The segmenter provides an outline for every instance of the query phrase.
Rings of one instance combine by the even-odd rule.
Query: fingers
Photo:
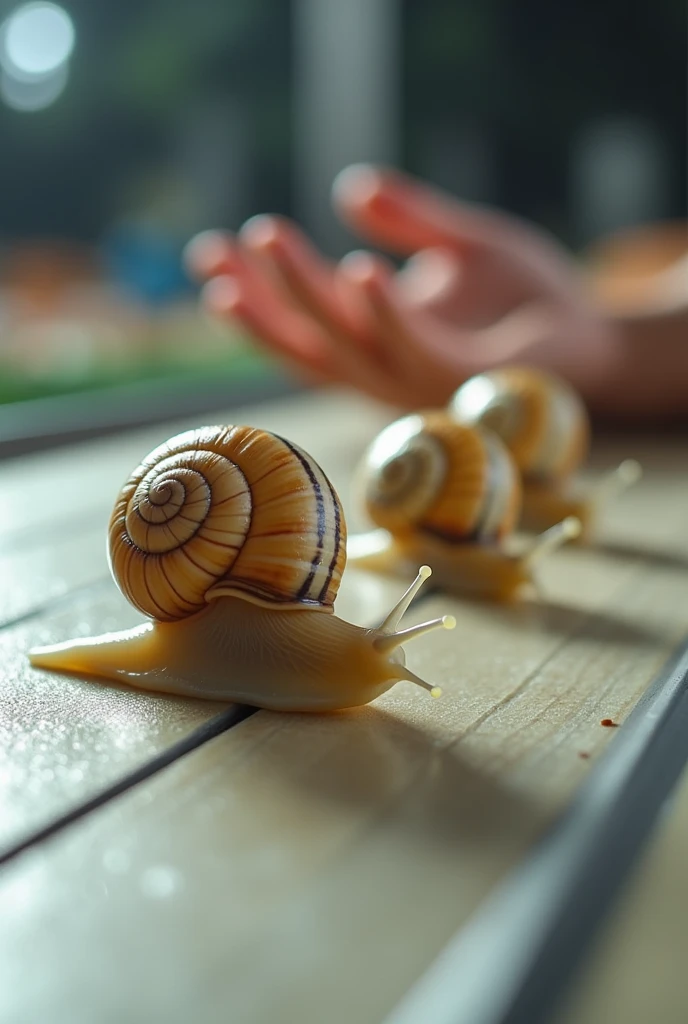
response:
[[[240,324],[262,345],[290,366],[320,380],[332,379],[333,375],[327,364],[326,347],[312,323],[288,305],[270,281],[259,261],[228,233],[209,231],[196,236],[185,249],[184,258],[190,273],[199,280],[208,280],[200,298],[203,305],[214,317]]]
[[[269,216],[259,216],[251,219],[242,227],[239,237],[244,247],[263,261],[281,282],[291,301],[309,315],[325,331],[333,335],[344,334],[360,334],[360,325],[356,324],[345,304],[341,300],[334,286],[334,269],[329,262],[322,257],[297,227],[286,219]]]
[[[581,289],[576,267],[568,255],[555,241],[534,225],[527,224],[514,216],[459,200],[400,172],[369,165],[354,165],[340,172],[333,185],[333,202],[341,217],[359,233],[379,246],[404,255],[428,248],[447,250],[462,261],[466,277],[486,295],[494,294],[500,297],[500,315],[510,302],[555,295],[561,300],[569,296],[575,302]]]
[[[406,307],[396,293],[394,282],[381,272],[375,258],[369,255],[362,259],[362,254],[355,260],[346,259],[342,264],[342,273],[348,275],[350,287],[358,290],[360,299],[367,306],[369,322],[383,360],[396,382],[400,400],[412,407],[444,404],[463,380],[484,367],[484,359],[479,350],[472,342],[473,336],[454,328],[449,328],[438,318]]]
[[[473,293],[466,285],[466,269],[462,261],[453,253],[446,249],[424,249],[412,255],[396,276],[396,287],[406,303],[415,308],[433,312],[446,318],[460,322],[467,300]]]
[[[219,233],[194,241],[187,251],[188,264],[198,275],[216,272],[203,289],[201,302],[210,313],[222,320],[241,324],[260,344],[288,364],[291,369],[308,373],[308,378],[349,384],[384,401],[394,403],[397,390],[393,378],[371,356],[371,352],[359,350],[337,312],[341,302],[335,283],[335,272],[324,260],[317,264],[319,257],[298,251],[286,274],[281,245],[272,246],[273,235],[258,224],[256,234],[248,233],[251,244]],[[289,235],[281,223],[275,235],[279,243],[286,236],[290,239],[285,248],[296,239],[296,231]],[[309,303],[296,302],[295,297],[307,290]],[[277,280],[282,278],[296,287],[278,287]],[[308,309],[319,310],[316,317]]]
[[[576,361],[590,364],[590,353],[581,351],[590,332],[574,327],[569,311],[537,304],[521,307],[481,330],[464,330],[433,314],[433,304],[437,306],[460,285],[463,266],[444,250],[420,253],[397,277],[386,262],[370,253],[354,252],[333,268],[282,222],[271,225],[266,217],[249,244],[218,232],[209,232],[193,240],[186,251],[187,264],[195,275],[212,277],[201,295],[206,308],[221,319],[238,323],[291,368],[315,382],[345,382],[383,401],[409,408],[443,405],[465,378],[505,362],[528,361],[580,377]],[[351,332],[350,322],[365,324],[365,331]]]
[[[334,379],[327,361],[326,347],[322,345],[319,335],[306,320],[276,300],[250,287],[245,279],[223,275],[211,279],[204,287],[201,301],[205,308],[213,315],[221,320],[239,323],[267,349],[284,361],[294,370],[307,372],[310,377],[322,381]]]
[[[501,219],[490,211],[478,212],[477,207],[469,206],[411,177],[389,169],[365,165],[354,165],[340,172],[333,185],[333,203],[340,214],[355,230],[376,243],[397,252],[408,254],[424,248],[446,248],[460,251],[494,244]]]
[[[332,372],[337,378],[370,393],[372,379],[378,396],[392,402],[398,390],[394,365],[382,359],[377,340],[368,323],[366,303],[360,300],[358,293],[349,289],[339,270],[323,259],[294,225],[287,221],[272,217],[260,217],[248,222],[240,233],[242,243],[253,255],[258,255],[280,280],[291,304],[320,329],[321,344],[328,349],[327,360]],[[391,276],[393,270],[383,271],[381,262],[379,272]]]
[[[582,381],[582,369],[592,369],[594,378],[599,378],[609,362],[608,347],[601,346],[592,322],[572,317],[569,310],[555,305],[532,304],[511,312],[487,328],[472,331],[453,327],[430,313],[407,307],[397,294],[396,283],[380,271],[373,256],[343,261],[342,270],[350,278],[350,287],[358,289],[361,300],[367,304],[370,324],[388,365],[393,367],[400,401],[412,407],[444,405],[458,386],[475,374],[509,363],[526,362],[552,369],[573,380]]]
[[[221,231],[209,230],[197,235],[186,245],[183,256],[184,264],[191,277],[199,283],[222,274],[233,274],[237,268],[236,244],[230,235]]]

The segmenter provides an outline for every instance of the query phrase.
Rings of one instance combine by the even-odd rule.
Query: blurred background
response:
[[[686,218],[686,14],[684,0],[656,0],[650,7],[613,0],[584,0],[560,6],[545,0],[233,0],[70,0],[69,4],[0,2],[0,403],[164,381],[182,381],[185,389],[247,387],[284,377],[242,338],[203,320],[179,260],[184,243],[200,229],[222,226],[234,229],[255,212],[277,212],[296,217],[332,257],[355,245],[330,212],[329,187],[336,172],[354,160],[384,161],[423,176],[458,195],[511,210],[551,230],[583,258],[593,242],[629,226]]]

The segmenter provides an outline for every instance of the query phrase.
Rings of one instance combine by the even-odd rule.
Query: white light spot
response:
[[[158,865],[148,869],[143,873],[140,884],[143,894],[153,899],[166,899],[173,895],[181,886],[181,874],[175,869],[166,865]]]
[[[423,427],[422,418],[415,413],[397,420],[385,428],[370,445],[367,455],[368,463],[372,470],[379,469],[391,458],[399,453],[409,441],[420,433]]]
[[[452,403],[454,415],[463,423],[472,423],[476,422],[496,395],[496,389],[492,380],[485,376],[479,375],[467,381],[457,392]]]
[[[5,104],[15,110],[29,113],[44,109],[56,101],[64,90],[68,79],[68,65],[64,64],[55,71],[47,75],[34,78],[29,77],[19,78],[12,76],[4,68],[0,74],[0,95]]]
[[[0,61],[7,72],[15,78],[23,76],[42,76],[54,71],[68,61],[73,49],[75,37],[74,25],[68,13],[56,4],[44,2],[35,2],[20,6],[7,18],[1,28]]]

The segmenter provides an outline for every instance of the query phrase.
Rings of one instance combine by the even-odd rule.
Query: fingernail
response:
[[[272,245],[278,236],[277,224],[272,216],[264,214],[260,214],[254,216],[245,222],[241,228],[239,234],[243,241],[248,245],[254,247],[262,247]]]
[[[208,230],[198,234],[191,239],[184,248],[182,257],[184,265],[192,275],[202,277],[209,273],[222,262],[226,255],[229,247],[229,242],[226,235],[216,230]]]
[[[237,280],[229,275],[214,278],[205,285],[202,294],[203,303],[214,313],[229,313],[233,311],[241,299],[241,289]]]
[[[349,277],[361,281],[369,280],[378,276],[380,269],[379,263],[372,254],[364,250],[357,250],[349,253],[341,259],[339,266]]]
[[[352,203],[363,204],[371,200],[379,192],[381,184],[381,174],[375,166],[361,163],[345,167],[335,178],[332,187],[332,195],[335,203]]]

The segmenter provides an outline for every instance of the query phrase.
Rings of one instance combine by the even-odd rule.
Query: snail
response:
[[[401,643],[435,629],[455,627],[451,615],[399,630],[400,620],[431,571],[426,565],[378,629],[361,628],[332,614],[346,559],[346,528],[340,500],[318,463],[293,443],[267,431],[245,426],[216,426],[182,433],[155,449],[132,474],[118,495],[109,525],[109,563],[117,585],[132,604],[152,621],[125,631],[31,650],[29,657],[34,666],[128,683],[137,688],[216,700],[231,700],[274,710],[319,712],[364,705],[402,680],[411,681],[438,697],[440,691],[407,669]]]
[[[503,600],[514,598],[525,584],[532,583],[535,564],[546,554],[578,534],[579,524],[574,517],[565,518],[519,552],[510,552],[506,545],[520,512],[522,487],[514,461],[498,437],[486,429],[460,424],[444,411],[407,415],[383,429],[363,456],[358,483],[365,511],[378,530],[350,537],[348,544],[349,562],[374,571],[405,572],[419,559],[430,565],[441,588]]]
[[[590,428],[587,411],[581,399],[568,383],[550,373],[528,367],[509,367],[473,376],[460,387],[450,403],[450,413],[461,423],[488,427],[497,434],[509,449],[522,476],[523,488],[523,527],[541,529],[572,515],[581,521],[581,539],[588,540],[592,535],[602,509],[640,478],[641,468],[635,460],[627,459],[596,484],[583,488],[576,485],[575,475],[589,454]]]

